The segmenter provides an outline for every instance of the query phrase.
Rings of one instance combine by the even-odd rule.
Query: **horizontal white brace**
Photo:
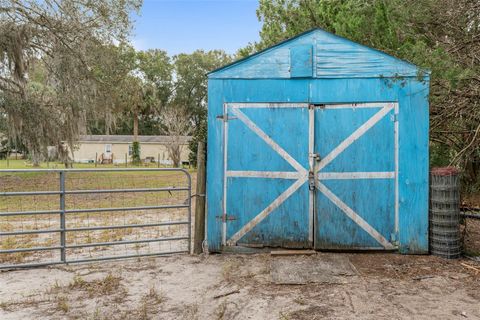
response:
[[[226,103],[226,106],[232,108],[308,108],[309,104],[307,103]]]
[[[290,179],[294,180],[306,177],[306,174],[297,172],[285,172],[263,171],[227,171],[226,174],[227,177],[233,177],[256,178],[262,178],[285,179]]]
[[[395,178],[395,172],[321,172],[317,174],[317,178],[321,180],[337,180],[347,179],[345,180],[354,179],[391,179]]]
[[[323,109],[344,109],[348,108],[352,109],[359,108],[380,108],[390,106],[394,105],[393,104],[392,102],[385,102],[381,103],[375,102],[377,103],[363,103],[343,104],[327,104],[321,107]]]

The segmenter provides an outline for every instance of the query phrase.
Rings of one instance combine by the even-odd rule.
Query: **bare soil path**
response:
[[[188,256],[164,257],[4,272],[0,273],[0,319],[201,319],[392,319],[480,319],[480,271],[480,263],[470,260],[460,260],[450,261],[431,256],[404,256],[396,254],[367,253],[363,254],[318,253],[308,257],[295,257],[292,264],[292,273],[298,261],[304,259],[306,263],[328,265],[335,271],[334,261],[341,261],[343,269],[347,261],[355,272],[335,272],[335,280],[320,276],[318,281],[299,285],[274,284],[271,271],[275,259],[281,259],[282,268],[293,257],[274,257],[269,254]]]

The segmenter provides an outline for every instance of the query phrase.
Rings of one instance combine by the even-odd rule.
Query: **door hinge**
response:
[[[230,221],[234,220],[238,220],[237,219],[236,217],[232,215],[223,214],[220,216],[216,216],[217,219],[221,219],[222,222]]]
[[[391,233],[390,239],[392,244],[394,245],[398,245],[399,241],[398,238],[398,233],[394,232],[395,233]]]
[[[221,114],[223,115],[219,115],[215,117],[220,120],[227,122],[226,121],[230,120],[237,119],[237,117],[228,117],[228,115],[226,114]]]
[[[309,109],[313,109],[317,108],[324,109],[326,106],[326,104],[309,104],[308,107]]]
[[[321,160],[321,157],[319,153],[309,153],[309,157],[318,162],[322,161]]]

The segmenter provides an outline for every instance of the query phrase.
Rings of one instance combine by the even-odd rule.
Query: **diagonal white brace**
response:
[[[296,170],[300,173],[304,173],[308,171],[301,165],[289,154],[273,140],[253,122],[242,112],[236,108],[231,108],[232,113],[236,115],[243,123],[255,133],[263,140],[276,152],[292,166]]]
[[[258,224],[277,208],[285,201],[305,183],[308,179],[303,178],[298,180],[294,183],[288,188],[278,197],[257,215],[232,236],[227,242],[227,245],[231,246],[235,245],[237,241],[241,239],[244,235],[250,231]]]
[[[351,219],[364,230],[369,234],[386,249],[394,249],[394,246],[388,241],[376,230],[355,212],[346,204],[333,193],[324,185],[320,182],[317,182],[317,188],[331,201],[340,209]]]
[[[364,134],[384,117],[389,112],[395,107],[391,104],[384,107],[374,115],[356,130],[348,137],[343,141],[335,148],[325,157],[321,160],[316,169],[318,172],[325,167],[347,148],[354,142]]]

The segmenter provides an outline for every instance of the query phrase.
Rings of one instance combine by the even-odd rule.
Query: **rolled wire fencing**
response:
[[[460,201],[459,178],[458,172],[455,168],[449,167],[443,168],[435,168],[431,171],[430,178],[430,212],[429,216],[430,230],[430,252],[435,255],[450,259],[454,259],[460,257],[462,250],[462,245],[460,227]]]

